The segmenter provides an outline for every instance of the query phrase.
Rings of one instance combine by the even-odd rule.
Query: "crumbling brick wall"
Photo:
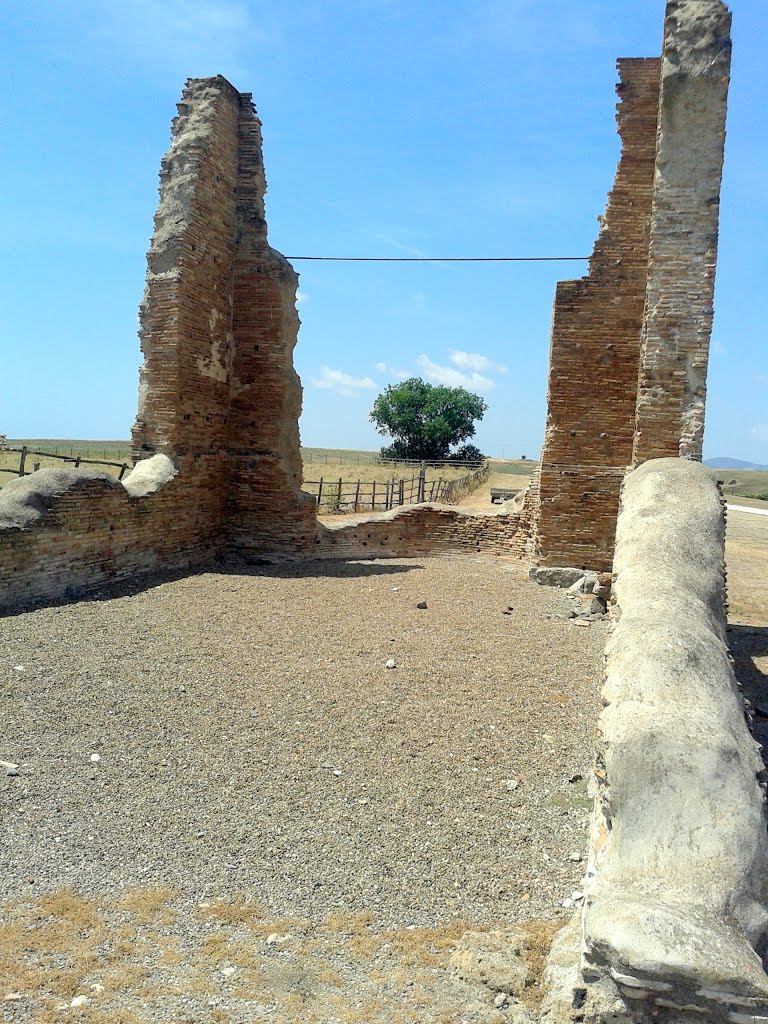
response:
[[[372,518],[352,517],[347,521],[320,526],[313,551],[317,558],[345,558],[406,557],[445,553],[475,554],[480,553],[517,557],[524,557],[527,537],[519,512],[488,515],[440,505],[419,505],[395,509]]]
[[[536,526],[542,564],[587,566],[599,570],[610,569],[621,482],[632,455],[638,370],[647,277],[649,228],[655,160],[660,61],[656,59],[619,61],[617,123],[623,145],[619,165],[586,278],[559,283],[555,296],[549,365],[547,423],[537,482],[532,498],[540,503]]]
[[[633,465],[656,457],[677,456],[702,460],[707,371],[712,321],[727,99],[731,54],[731,15],[720,0],[675,0],[667,5],[656,167],[650,229],[649,271],[641,355]]]
[[[111,580],[204,563],[233,550],[310,551],[316,535],[314,499],[302,492],[298,426],[302,391],[291,360],[299,323],[294,304],[297,278],[287,261],[268,245],[264,206],[265,181],[261,153],[261,130],[251,99],[220,77],[187,81],[172,127],[171,146],[161,162],[159,200],[147,262],[146,287],[140,310],[140,339],[144,362],[140,374],[138,412],[132,435],[133,454],[139,465],[155,457],[169,457],[177,473],[147,493],[131,493],[130,476],[122,484],[85,473],[43,471],[0,493],[0,607],[71,596]]]
[[[730,54],[730,15],[722,0],[667,0],[662,60],[620,61],[618,121],[623,147],[616,179],[586,279],[558,284],[553,318],[546,431],[539,473],[529,499],[536,555],[543,564],[611,568],[621,482],[629,466],[666,454],[701,460],[707,363],[710,339]]]

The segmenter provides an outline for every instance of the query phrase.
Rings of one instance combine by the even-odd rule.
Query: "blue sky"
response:
[[[15,437],[127,438],[135,411],[138,352],[136,317],[156,197],[158,165],[169,140],[169,126],[185,77],[223,73],[242,91],[251,91],[264,125],[270,241],[287,255],[588,255],[619,156],[614,115],[615,58],[659,53],[664,0],[337,0],[249,3],[236,0],[28,0],[5,8],[3,191],[3,300],[0,309],[4,378],[0,431]],[[491,456],[537,455],[543,434],[549,326],[555,282],[582,274],[585,264],[369,265],[298,263],[302,325],[295,360],[305,388],[301,432],[305,445],[372,448],[382,443],[366,418],[378,390],[401,374],[466,385],[484,394],[490,407],[475,440]],[[705,455],[730,455],[768,464],[768,362],[765,273],[768,226],[768,82],[764,59],[768,12],[765,0],[734,0],[734,57]]]

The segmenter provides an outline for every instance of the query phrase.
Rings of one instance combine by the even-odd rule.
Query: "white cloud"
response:
[[[768,423],[764,423],[760,424],[757,424],[752,427],[751,432],[752,437],[761,441],[768,441]]]
[[[309,294],[298,289],[296,293],[296,303],[297,305],[305,303],[309,300]]]
[[[321,366],[319,376],[311,378],[312,386],[319,389],[330,390],[344,397],[355,397],[360,391],[369,390],[376,390],[378,386],[370,377],[356,378],[343,371],[332,369],[326,366]]]
[[[719,355],[723,355],[727,353],[727,348],[718,340],[716,339],[712,341],[712,352]]]
[[[416,360],[417,364],[427,380],[431,383],[453,387],[463,387],[476,390],[487,391],[495,388],[495,382],[489,378],[475,371],[464,373],[455,368],[434,363],[423,353]]]
[[[505,366],[493,362],[481,354],[466,352],[458,350],[452,350],[449,355],[449,359],[454,365],[460,369],[480,372],[483,371],[494,373],[504,373],[508,371]]]
[[[97,54],[113,61],[116,56],[158,68],[164,67],[176,75],[182,66],[192,76],[209,75],[222,71],[231,75],[241,70],[240,63],[252,47],[265,40],[266,36],[261,27],[257,28],[248,4],[243,0],[133,0],[129,3],[116,3],[112,0],[76,0],[72,5],[56,4],[71,17],[79,17],[81,28],[81,46],[78,58],[92,61]]]
[[[399,369],[389,366],[384,361],[378,361],[374,367],[377,372],[390,378],[398,380],[404,380],[410,377],[412,374],[405,370]]]

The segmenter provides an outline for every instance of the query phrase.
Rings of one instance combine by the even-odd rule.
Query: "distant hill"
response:
[[[716,469],[752,470],[759,471],[764,471],[768,470],[768,465],[762,465],[728,457],[722,457],[704,460],[704,465]]]

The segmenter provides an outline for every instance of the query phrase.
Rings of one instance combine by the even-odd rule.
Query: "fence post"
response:
[[[418,483],[417,502],[422,504],[425,500],[425,485],[426,465],[423,460],[420,465],[419,472]]]
[[[356,486],[354,504],[354,511],[357,512],[358,510],[359,497],[360,487],[360,480],[358,480]]]
[[[371,507],[372,511],[375,511],[376,489],[376,481],[374,480],[372,484],[372,503]]]
[[[401,507],[404,503],[404,481],[401,476],[399,483],[399,504]]]
[[[79,468],[81,460],[81,456],[79,454],[75,460],[74,468]]]
[[[22,478],[25,474],[24,470],[26,457],[27,453],[27,447],[23,445],[20,453],[19,470],[18,476]]]
[[[118,480],[122,480],[125,473],[128,468],[128,467],[127,463],[123,463],[120,469],[119,475],[118,476]]]
[[[322,493],[323,485],[323,477],[321,476],[319,483],[318,489],[317,504],[318,511],[320,510],[321,506]]]
[[[342,501],[343,493],[342,489],[343,485],[343,481],[341,477],[338,482],[338,507],[337,509],[339,513],[342,511]]]
[[[33,472],[35,472],[39,471],[41,464],[39,461],[33,463]]]

